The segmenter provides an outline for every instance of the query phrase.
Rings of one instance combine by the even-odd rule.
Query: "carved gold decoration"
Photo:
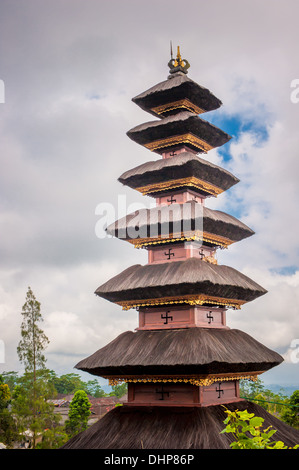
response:
[[[224,190],[216,186],[199,179],[193,176],[189,177],[183,178],[173,180],[150,184],[135,189],[145,195],[152,193],[164,191],[175,188],[187,186],[194,187],[197,189],[202,190],[214,196],[221,194]]]
[[[114,302],[119,305],[122,306],[123,310],[128,310],[134,308],[141,307],[162,305],[183,304],[188,304],[194,306],[198,305],[202,305],[206,303],[230,307],[232,307],[239,310],[245,301],[234,299],[229,299],[201,294],[199,295],[191,295],[175,296],[156,298],[124,301]]]
[[[185,98],[185,99],[180,100],[162,105],[152,108],[150,110],[159,115],[176,109],[183,108],[195,113],[196,114],[201,114],[205,112],[205,110],[199,107],[192,103],[189,99]]]
[[[226,238],[206,232],[187,232],[181,236],[183,234],[171,234],[167,237],[163,238],[161,236],[144,238],[132,239],[125,239],[130,243],[131,243],[137,248],[154,245],[182,241],[199,241],[211,243],[215,244],[222,247],[226,248],[234,242]]]
[[[216,382],[220,381],[221,382],[237,380],[246,380],[257,381],[258,375],[262,372],[255,372],[252,374],[244,374],[242,373],[230,375],[229,374],[225,375],[197,376],[190,377],[186,376],[165,377],[157,376],[153,376],[145,377],[135,376],[117,377],[105,376],[104,378],[109,380],[109,385],[113,386],[119,384],[123,382],[130,383],[135,383],[139,382],[146,383],[154,383],[159,382],[168,383],[189,383],[193,385],[200,386],[207,386],[211,385]]]
[[[182,59],[180,52],[180,48],[178,45],[177,50],[177,55],[176,59],[173,59],[172,52],[172,44],[171,46],[171,58],[169,62],[168,61],[168,65],[170,69],[170,73],[174,73],[178,71],[181,71],[185,73],[188,73],[187,70],[190,66],[189,62],[185,59]]]
[[[171,146],[181,144],[190,144],[196,147],[201,151],[205,152],[205,153],[213,148],[210,144],[199,138],[190,133],[185,134],[173,136],[151,142],[143,145],[147,148],[152,151]]]

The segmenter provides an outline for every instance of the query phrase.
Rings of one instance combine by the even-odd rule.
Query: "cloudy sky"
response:
[[[182,55],[190,61],[189,77],[212,91],[223,103],[222,109],[202,116],[233,136],[232,140],[221,149],[209,152],[207,159],[226,168],[241,179],[240,183],[216,199],[209,199],[207,206],[236,215],[256,232],[254,236],[219,253],[218,260],[243,272],[268,290],[268,294],[238,310],[227,313],[228,326],[243,330],[285,357],[284,364],[261,376],[265,383],[292,384],[299,386],[299,327],[299,186],[299,138],[298,134],[299,104],[291,101],[291,82],[299,77],[298,50],[298,0],[188,0],[184,2],[164,0],[47,0],[0,0],[0,79],[5,86],[5,102],[0,104],[0,339],[6,348],[4,362],[0,363],[0,371],[23,370],[15,351],[20,338],[21,311],[29,285],[41,304],[44,321],[42,327],[51,341],[46,353],[48,366],[59,374],[75,372],[74,364],[106,344],[122,332],[137,327],[137,314],[135,310],[126,311],[95,296],[94,291],[101,284],[132,264],[146,263],[146,253],[120,240],[98,238],[95,229],[101,204],[108,203],[117,209],[118,197],[125,198],[129,212],[135,203],[151,204],[138,193],[122,186],[116,180],[124,171],[158,157],[127,138],[126,131],[153,118],[131,102],[132,97],[167,78],[170,39],[175,47],[180,44]],[[84,379],[94,378],[85,374]]]

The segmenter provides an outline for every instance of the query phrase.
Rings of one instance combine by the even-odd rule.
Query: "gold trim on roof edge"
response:
[[[180,241],[198,241],[212,243],[216,244],[222,247],[226,248],[234,242],[234,241],[228,239],[220,236],[211,234],[207,232],[203,232],[197,233],[188,232],[182,236],[179,236],[183,234],[170,234],[169,237],[162,238],[161,236],[135,239],[125,239],[127,241],[135,246],[135,248],[139,248],[152,245],[162,244],[175,242]]]
[[[258,375],[262,372],[255,372],[251,374],[243,374],[243,373],[231,375],[213,375],[206,377],[202,377],[198,376],[190,377],[181,376],[168,378],[169,377],[165,377],[153,376],[142,378],[139,376],[128,376],[124,377],[106,376],[102,377],[109,380],[109,385],[117,385],[123,382],[131,382],[135,383],[139,382],[148,383],[154,382],[153,383],[159,382],[168,383],[166,382],[175,383],[189,383],[193,385],[200,386],[207,386],[211,385],[216,382],[221,381],[219,382],[238,380],[246,380],[257,381]]]
[[[235,299],[228,299],[224,298],[200,294],[201,295],[191,295],[175,296],[147,299],[133,300],[113,302],[123,307],[121,308],[126,311],[133,308],[149,306],[166,305],[177,304],[202,305],[206,303],[230,307],[232,307],[239,310],[246,301]]]
[[[143,145],[150,150],[153,151],[163,148],[168,147],[175,145],[182,144],[190,144],[196,147],[200,150],[205,153],[210,150],[214,148],[214,147],[190,133],[186,133],[188,134],[178,135],[157,140]]]
[[[205,110],[199,107],[192,103],[189,99],[185,98],[180,100],[155,107],[151,108],[151,111],[159,115],[164,113],[170,111],[181,108],[187,109],[187,110],[195,113],[196,114],[201,114],[206,112]]]
[[[135,188],[136,190],[140,192],[144,195],[155,192],[172,189],[184,186],[189,186],[194,187],[200,190],[203,190],[214,196],[221,194],[224,190],[210,183],[208,183],[193,176],[189,177],[183,178],[173,180],[165,181],[158,183],[151,184]]]

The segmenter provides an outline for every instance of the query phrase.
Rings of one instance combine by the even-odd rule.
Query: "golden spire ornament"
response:
[[[180,46],[177,46],[177,54],[176,59],[173,58],[172,45],[172,41],[171,44],[171,58],[168,64],[170,70],[170,74],[173,74],[177,72],[182,72],[186,74],[188,73],[187,70],[190,66],[189,62],[185,59],[182,59],[180,51]]]

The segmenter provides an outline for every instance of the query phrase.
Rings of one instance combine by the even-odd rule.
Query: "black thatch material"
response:
[[[235,440],[230,433],[220,434],[225,426],[223,422],[226,417],[223,405],[216,405],[201,408],[151,407],[117,407],[108,413],[101,419],[85,431],[76,435],[63,446],[64,449],[207,449],[230,449],[229,444]],[[225,405],[230,410],[246,410],[264,419],[263,428],[271,426],[277,431],[272,437],[273,441],[280,440],[291,447],[299,443],[299,431],[289,426],[270,414],[263,408],[251,402],[244,401]]]
[[[279,364],[284,360],[281,356],[242,331],[234,329],[184,328],[180,329],[160,330],[141,330],[136,332],[128,331],[120,335],[107,345],[77,364],[76,368],[98,376],[120,376],[133,375],[137,376],[160,375],[196,375],[236,373],[246,373],[266,371]]]
[[[185,75],[175,75],[175,76],[157,84],[144,92],[133,98],[132,101],[146,111],[156,116],[161,116],[150,110],[151,108],[170,103],[182,100],[186,98],[204,111],[210,111],[219,108],[223,103],[217,98],[206,88],[199,85]],[[178,110],[171,110],[168,114],[178,112]]]
[[[112,302],[116,302],[134,300],[153,299],[172,296],[177,297],[187,295],[204,295],[229,299],[234,299],[247,302],[265,294],[267,291],[249,278],[236,270],[228,266],[211,264],[198,258],[191,258],[183,261],[169,262],[159,264],[137,265],[132,266],[120,273],[98,288],[94,293]]]
[[[208,122],[202,119],[190,112],[185,111],[158,121],[153,121],[142,124],[133,128],[127,132],[128,137],[141,145],[145,145],[163,139],[167,139],[174,136],[178,136],[190,133],[196,137],[201,139],[214,148],[223,145],[228,142],[231,138],[229,135]],[[186,146],[198,152],[204,152],[198,146],[187,143]],[[169,144],[169,145],[155,151],[160,154],[168,148],[172,148],[175,144]]]
[[[141,209],[131,213],[111,224],[106,229],[108,234],[125,240],[152,237],[158,238],[159,236],[165,238],[174,233],[178,238],[178,234],[187,234],[191,231],[200,231],[226,238],[232,242],[238,242],[255,234],[249,227],[234,217],[221,211],[213,210],[192,201],[184,204],[173,204],[166,206],[158,206],[148,209]]]
[[[211,184],[223,190],[227,190],[234,185],[240,180],[226,170],[207,161],[190,152],[183,152],[173,157],[145,163],[123,173],[118,179],[121,183],[134,189],[139,187],[183,178],[194,177]]]

